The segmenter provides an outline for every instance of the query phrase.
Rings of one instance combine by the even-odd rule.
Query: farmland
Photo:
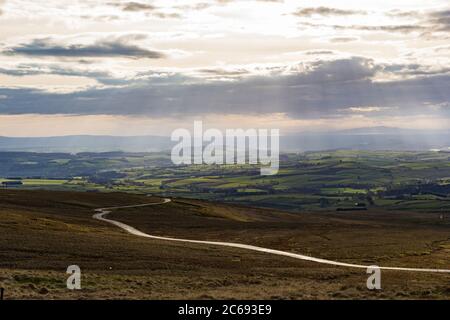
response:
[[[272,176],[260,176],[259,167],[247,165],[209,165],[175,166],[171,164],[169,155],[164,153],[85,153],[73,155],[59,154],[40,154],[16,153],[16,158],[8,153],[1,172],[4,176],[1,181],[7,181],[16,176],[24,183],[14,188],[84,191],[99,191],[110,192],[117,191],[201,199],[297,211],[313,211],[376,207],[385,209],[429,211],[447,213],[450,209],[450,152],[422,152],[360,151],[343,150],[339,151],[282,154],[279,174]],[[17,171],[25,166],[29,170]]]

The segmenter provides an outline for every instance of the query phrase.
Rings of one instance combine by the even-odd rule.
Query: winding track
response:
[[[289,252],[271,249],[250,245],[227,242],[205,241],[174,238],[149,235],[121,222],[105,218],[104,216],[110,213],[112,210],[128,208],[132,208],[164,204],[172,201],[167,198],[162,201],[164,202],[133,205],[102,208],[94,209],[97,213],[93,215],[93,218],[102,221],[110,223],[134,235],[148,238],[168,241],[172,241],[188,243],[201,244],[230,247],[243,249],[289,257],[302,260],[331,265],[344,267],[366,269],[371,266],[366,265],[352,264],[318,258],[313,257]],[[379,269],[386,270],[421,272],[446,273],[450,273],[450,269],[411,268],[399,267],[379,267]]]

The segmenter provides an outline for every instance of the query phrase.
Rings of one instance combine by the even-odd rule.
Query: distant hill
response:
[[[170,150],[172,143],[169,137],[151,136],[134,136],[130,137],[116,136],[105,136],[75,135],[73,136],[39,137],[27,137],[23,138],[9,137],[0,137],[0,151],[17,151],[40,152],[66,152],[70,153],[87,152],[100,152],[115,151],[138,152],[150,152],[155,151]]]
[[[448,150],[450,146],[450,131],[430,131],[384,127],[371,127],[346,130],[325,132],[307,132],[288,135],[280,137],[280,147],[282,151],[312,151],[342,149],[380,150],[407,150],[418,151],[434,149]],[[0,151],[56,152],[69,152],[67,153],[120,151],[129,152],[149,152],[170,150],[174,144],[169,137],[157,136],[103,136],[77,135],[75,136],[37,137],[14,138],[10,137],[0,137]]]
[[[422,130],[406,129],[387,127],[371,127],[367,128],[362,128],[325,132],[308,132],[295,134],[286,136],[280,141],[281,149],[287,151],[314,151],[340,149],[381,150],[403,150],[420,151],[434,149],[449,150],[450,144],[450,131],[438,130]]]
[[[408,129],[392,127],[380,126],[375,127],[366,127],[350,129],[341,130],[333,132],[333,134],[342,134],[357,135],[361,134],[366,135],[372,134],[393,135],[423,135],[450,134],[450,131],[440,130],[428,130],[412,129]]]

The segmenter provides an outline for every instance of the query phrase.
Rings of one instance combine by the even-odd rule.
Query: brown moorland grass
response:
[[[161,199],[122,193],[102,193],[2,190],[0,194],[0,286],[5,288],[5,299],[213,299],[230,298],[255,299],[450,299],[450,275],[440,274],[382,271],[382,291],[367,291],[365,270],[342,268],[230,248],[169,242],[136,237],[108,224],[92,219],[93,209],[99,207],[155,202]],[[310,213],[295,214],[279,211],[175,198],[171,204],[120,210],[111,213],[109,217],[126,223],[151,234],[195,239],[233,241],[257,245],[346,262],[399,266],[449,268],[450,254],[450,221],[440,219],[436,214],[382,211]],[[82,268],[82,291],[72,291],[65,289],[66,267],[74,263]]]

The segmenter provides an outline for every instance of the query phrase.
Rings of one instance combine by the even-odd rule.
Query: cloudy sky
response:
[[[204,120],[206,126],[219,128],[246,127],[280,128],[283,134],[306,131],[318,131],[377,126],[429,129],[450,129],[450,7],[447,0],[367,0],[363,1],[217,0],[161,1],[73,0],[0,0],[0,136],[39,136],[81,134],[139,135],[144,134],[168,135],[174,128],[191,126],[194,120]]]

